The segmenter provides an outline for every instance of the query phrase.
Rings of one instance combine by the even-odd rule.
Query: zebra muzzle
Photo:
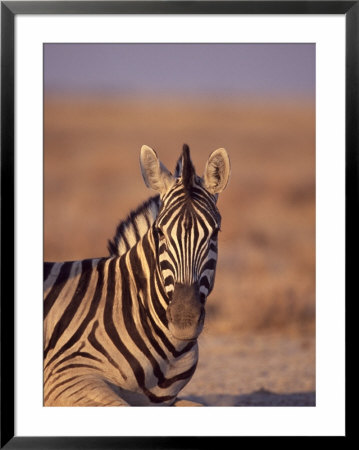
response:
[[[174,287],[173,296],[166,313],[168,322],[168,327],[171,333],[175,338],[183,340],[192,340],[197,338],[203,328],[205,313],[200,297],[199,289],[197,283],[193,285],[187,285],[179,283],[176,283]]]

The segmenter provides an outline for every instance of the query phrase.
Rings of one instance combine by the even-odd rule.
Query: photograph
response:
[[[316,43],[49,43],[43,43],[43,407],[142,406],[214,406],[247,407],[316,406]]]

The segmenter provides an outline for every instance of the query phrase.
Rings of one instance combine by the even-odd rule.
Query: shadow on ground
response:
[[[275,393],[262,389],[248,394],[239,395],[221,394],[212,394],[204,396],[188,396],[183,398],[183,400],[199,403],[205,406],[316,406],[316,399],[315,392],[305,392],[282,394]]]

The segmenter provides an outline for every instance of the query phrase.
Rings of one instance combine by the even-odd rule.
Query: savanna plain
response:
[[[194,402],[210,406],[315,406],[315,102],[302,99],[262,99],[254,101],[235,99],[145,98],[97,97],[45,95],[44,107],[44,261],[75,260],[108,255],[107,241],[113,237],[117,224],[153,193],[146,188],[139,168],[139,150],[144,143],[154,148],[168,169],[173,170],[184,142],[190,146],[192,159],[198,174],[202,175],[208,155],[217,148],[226,147],[231,160],[231,178],[226,190],[219,195],[218,206],[222,216],[222,229],[219,235],[219,256],[214,290],[207,301],[205,327],[199,339],[199,364],[193,378],[180,395],[182,406]]]

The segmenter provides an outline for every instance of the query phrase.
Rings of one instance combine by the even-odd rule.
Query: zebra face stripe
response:
[[[199,283],[203,295],[207,296],[212,285],[217,259],[217,237],[220,224],[220,216],[215,204],[215,198],[207,193],[203,188],[197,187],[192,191],[196,194],[190,196],[184,192],[183,186],[178,185],[164,198],[162,208],[154,225],[154,234],[157,241],[159,266],[167,293],[170,298],[176,282],[188,285]]]
[[[158,260],[158,266],[169,303],[167,314],[170,331],[172,327],[172,334],[181,339],[191,339],[197,337],[203,326],[204,314],[203,306],[208,295],[213,288],[217,258],[217,238],[220,225],[220,216],[215,204],[215,198],[198,185],[194,190],[195,195],[188,196],[179,182],[163,200],[163,205],[153,227],[153,232],[157,246]]]

